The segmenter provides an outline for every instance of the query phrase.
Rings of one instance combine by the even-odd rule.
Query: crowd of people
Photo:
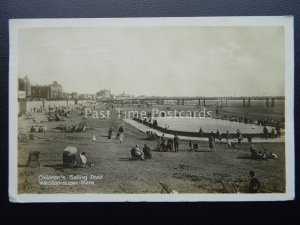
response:
[[[131,150],[131,156],[133,160],[142,160],[151,159],[152,157],[152,153],[150,147],[146,144],[144,144],[144,146],[142,150],[140,149],[138,144],[136,144]]]
[[[275,137],[279,138],[281,137],[281,133],[280,126],[278,123],[275,128],[273,126],[270,131],[266,126],[264,126],[263,131],[263,135],[265,139],[272,138],[277,138]]]
[[[274,153],[272,151],[268,153],[266,148],[263,148],[263,152],[262,150],[259,150],[253,145],[252,144],[249,148],[251,154],[251,158],[258,160],[265,160],[272,159],[276,159],[279,157]]]
[[[147,138],[149,140],[154,140],[158,143],[154,150],[161,151],[168,151],[179,152],[181,139],[177,133],[173,137],[165,138],[164,133],[160,136],[156,132],[151,130],[146,132]],[[64,165],[76,167],[84,167],[93,165],[88,160],[85,152],[80,152],[71,148],[66,148],[63,153],[63,161]],[[235,144],[232,140],[231,135],[228,130],[223,134],[218,128],[215,132],[211,131],[208,136],[208,147],[212,153],[214,151],[215,145],[225,137],[229,148],[234,148]],[[130,150],[130,155],[133,160],[141,160],[143,161],[152,159],[152,151],[149,145],[145,143],[142,149],[137,143]],[[249,134],[246,138],[251,145],[249,148],[252,159],[261,160],[275,159],[279,157],[271,151],[268,153],[267,149],[259,150],[252,144],[252,138]],[[279,122],[276,122],[276,125],[271,129],[266,125],[275,123],[274,121],[264,120],[257,120],[257,124],[263,126],[263,134],[266,139],[271,138],[280,137],[281,135],[280,129],[281,129]],[[107,137],[109,141],[116,139],[121,143],[124,141],[124,127],[122,123],[118,129],[109,128]],[[261,184],[256,177],[254,172],[250,171],[249,193],[257,193],[261,186]],[[237,144],[242,144],[244,139],[242,132],[238,128],[233,136],[236,137]],[[200,147],[197,141],[188,141],[189,150],[199,151]],[[61,108],[54,108],[54,114],[66,116],[69,114],[68,109]],[[156,120],[151,118],[151,114],[149,114],[148,121],[145,117],[144,121],[151,123],[155,129],[158,125]],[[244,117],[238,119],[239,122],[250,123],[256,123],[253,119]],[[96,135],[93,131],[91,140],[94,145],[97,140]],[[205,133],[200,126],[199,132],[199,136],[203,137]],[[31,132],[36,132],[36,128],[36,127],[31,126]],[[165,130],[167,130],[169,126],[165,125]],[[41,127],[39,127],[37,131],[40,132]]]
[[[175,134],[173,139],[166,139],[164,138],[164,134],[162,134],[162,136],[156,140],[157,142],[156,152],[157,151],[171,151],[178,152],[179,148],[179,144],[180,140],[179,136],[176,134]]]
[[[174,134],[172,138],[170,137],[166,138],[164,132],[161,136],[157,134],[159,133],[152,130],[146,131],[147,140],[153,140],[157,142],[157,146],[152,150],[148,144],[144,144],[141,148],[139,144],[136,144],[131,148],[130,153],[132,160],[140,160],[144,161],[147,160],[152,159],[152,151],[168,151],[178,152],[180,149],[180,138],[178,134]],[[252,135],[243,135],[241,130],[237,129],[235,134],[230,134],[228,130],[223,134],[218,128],[215,132],[211,131],[208,136],[208,147],[212,153],[214,151],[215,145],[220,141],[225,138],[229,148],[235,148],[236,144],[240,145],[243,144],[244,138],[251,144],[250,148],[251,158],[260,160],[275,159],[279,157],[272,152],[268,153],[264,147],[263,151],[257,150],[255,146],[252,143]],[[262,121],[264,122],[258,121],[258,125],[265,124],[263,128],[263,134],[265,138],[269,138],[280,137],[280,127],[279,123],[273,128],[269,130],[268,126],[267,128],[268,121]],[[250,171],[250,180],[248,188],[248,193],[256,193],[260,191],[261,185],[260,181],[256,177],[254,171]],[[200,147],[197,141],[188,141],[189,151],[195,150],[196,151],[200,150]],[[156,128],[158,125],[157,121],[151,117],[151,115],[147,118],[143,118],[142,122],[151,123],[153,128]],[[122,125],[116,132],[116,137],[118,137],[122,140],[124,133],[124,129]],[[108,139],[111,140],[114,138],[114,129],[109,128],[108,135]],[[199,137],[207,137],[201,127],[199,130]],[[248,118],[243,118],[243,122],[247,123],[251,123],[255,121]],[[167,130],[169,126],[165,125],[166,129]],[[233,137],[237,141],[233,142]]]
[[[107,136],[110,143],[113,139],[115,139],[119,140],[119,141],[121,144],[124,140],[124,128],[122,123],[121,125],[118,129],[115,136],[114,135],[114,130],[111,126],[108,131],[108,136]]]
[[[234,122],[247,123],[254,124],[260,126],[271,126],[275,127],[279,126],[280,128],[280,123],[278,120],[268,119],[270,118],[256,119],[251,117],[243,116],[239,116],[222,115],[220,118],[223,120],[228,120]]]

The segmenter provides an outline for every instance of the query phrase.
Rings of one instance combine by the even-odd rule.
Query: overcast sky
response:
[[[81,93],[94,93],[102,89],[110,89],[115,95],[124,92],[137,95],[176,96],[223,96],[284,95],[284,27],[150,27],[143,27],[103,28],[54,28],[24,29],[19,32],[19,44],[18,73],[20,78],[27,75],[33,84],[48,84],[56,81],[63,85],[63,91],[68,92],[77,91]]]

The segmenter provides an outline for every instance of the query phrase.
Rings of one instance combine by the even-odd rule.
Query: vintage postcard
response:
[[[85,19],[14,19],[9,21],[10,42],[9,89],[9,196],[11,202],[48,202],[175,201],[281,201],[294,199],[294,93],[293,16],[275,17],[159,18]]]

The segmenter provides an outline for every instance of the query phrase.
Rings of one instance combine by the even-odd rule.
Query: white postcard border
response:
[[[293,200],[295,196],[295,173],[294,150],[294,51],[293,20],[293,16],[280,16],[278,17],[187,17],[181,18],[177,17],[171,18],[114,18],[92,19],[13,19],[9,21],[9,46],[10,50],[9,61],[9,197],[11,202],[112,202],[171,202],[186,201],[190,202],[203,201],[276,201]],[[285,109],[286,119],[285,123],[286,167],[286,193],[278,194],[17,194],[18,177],[17,130],[18,107],[17,96],[17,90],[18,40],[18,30],[27,28],[62,27],[123,27],[128,27],[175,26],[285,26],[285,32]]]

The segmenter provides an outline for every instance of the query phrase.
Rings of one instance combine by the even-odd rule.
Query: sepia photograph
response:
[[[13,19],[9,21],[10,36],[9,85],[9,192],[11,202],[33,202],[170,201],[273,201],[294,199],[294,125],[293,104],[294,92],[293,17],[224,17],[85,19]]]

